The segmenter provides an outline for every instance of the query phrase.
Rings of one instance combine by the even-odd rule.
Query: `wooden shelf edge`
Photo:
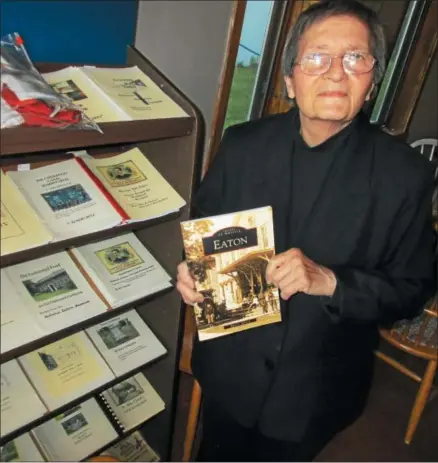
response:
[[[6,255],[0,258],[0,268],[3,268],[50,255],[73,247],[77,247],[94,242],[121,235],[126,232],[152,227],[160,223],[169,222],[181,216],[181,209],[180,211],[170,214],[145,221],[131,223],[79,236],[65,240],[55,242],[29,249]]]
[[[44,152],[74,149],[82,149],[88,147],[108,146],[113,145],[144,142],[148,141],[186,136],[192,132],[194,124],[194,117],[184,117],[180,118],[160,119],[151,120],[101,123],[102,133],[92,130],[62,130],[39,127],[16,127],[1,130],[0,157]]]

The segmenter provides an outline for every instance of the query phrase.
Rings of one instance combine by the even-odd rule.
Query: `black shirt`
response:
[[[317,206],[319,195],[323,194],[324,185],[337,154],[343,149],[355,124],[353,122],[336,134],[324,142],[311,148],[303,139],[299,133],[300,129],[298,128],[292,155],[292,183],[289,216],[289,222],[291,242],[289,248],[297,246],[296,242],[300,233],[306,233],[306,220],[310,215],[313,208]]]

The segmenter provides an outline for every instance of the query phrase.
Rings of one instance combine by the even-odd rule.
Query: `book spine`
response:
[[[93,290],[106,306],[109,311],[112,307],[108,300],[104,296],[103,294],[93,280],[90,275],[85,269],[78,257],[71,248],[67,252],[74,263],[78,269],[84,277]]]
[[[106,408],[107,412],[110,416],[112,421],[118,426],[123,433],[127,431],[127,430],[123,424],[117,416],[117,415],[114,411],[111,405],[107,400],[104,395],[105,394],[100,392],[99,397]]]
[[[124,224],[131,218],[128,215],[120,205],[105,187],[103,183],[93,174],[86,164],[82,158],[75,156],[74,158],[84,171],[97,187],[120,216]]]

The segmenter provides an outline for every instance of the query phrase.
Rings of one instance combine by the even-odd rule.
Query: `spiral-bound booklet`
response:
[[[101,398],[109,410],[114,419],[123,431],[128,431],[148,420],[165,409],[165,403],[150,383],[141,372],[118,383],[107,389],[100,394]]]

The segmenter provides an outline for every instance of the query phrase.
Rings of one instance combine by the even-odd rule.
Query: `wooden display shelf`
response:
[[[148,60],[132,47],[128,47],[126,66],[137,66],[148,76],[187,113],[189,117],[155,120],[122,122],[101,124],[105,133],[34,128],[1,129],[0,165],[6,169],[14,169],[17,164],[53,162],[57,159],[67,159],[70,155],[64,151],[85,149],[93,154],[116,154],[136,146],[143,152],[154,166],[185,200],[187,204],[180,212],[155,219],[112,228],[9,255],[1,258],[1,265],[6,266],[48,255],[72,246],[79,246],[93,241],[102,240],[132,230],[170,275],[174,275],[176,268],[182,257],[183,246],[179,222],[190,218],[193,192],[200,179],[204,132],[203,119],[197,108]],[[110,310],[100,315],[1,355],[1,363],[115,316],[133,307],[168,351],[165,356],[117,378],[96,390],[17,430],[0,440],[1,445],[55,415],[74,406],[119,381],[139,371],[143,372],[166,404],[165,410],[139,428],[147,441],[160,456],[162,461],[169,461],[171,441],[173,431],[177,375],[184,315],[181,309],[181,299],[177,291],[171,288],[134,302],[121,308]],[[41,72],[50,72],[72,64],[57,64],[39,65]]]

